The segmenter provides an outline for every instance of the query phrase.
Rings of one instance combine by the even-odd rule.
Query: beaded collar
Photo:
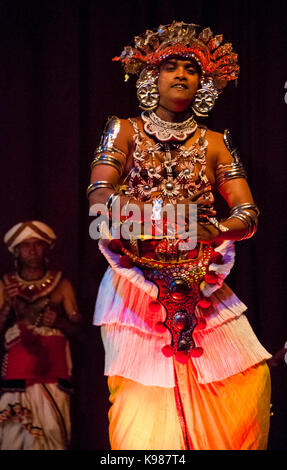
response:
[[[49,271],[40,279],[31,281],[27,281],[23,279],[19,276],[17,272],[6,274],[3,277],[5,283],[16,282],[18,285],[19,292],[18,296],[30,302],[33,302],[38,299],[52,292],[60,281],[62,274],[60,271]]]
[[[194,133],[197,128],[197,124],[193,116],[182,122],[169,122],[163,120],[153,112],[143,112],[141,116],[144,123],[144,129],[147,134],[155,136],[158,140],[162,142],[179,141],[184,141],[190,136]]]

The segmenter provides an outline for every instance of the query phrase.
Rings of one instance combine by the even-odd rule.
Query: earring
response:
[[[154,109],[158,106],[159,100],[159,94],[157,84],[158,74],[157,69],[153,68],[145,68],[141,73],[139,78],[136,83],[137,91],[137,96],[139,103],[140,108],[146,111],[150,111]]]
[[[202,78],[201,83],[201,88],[197,90],[194,99],[192,106],[194,113],[199,116],[207,117],[209,112],[215,106],[215,101],[218,97],[218,92],[215,87],[213,81],[210,79],[207,80]]]

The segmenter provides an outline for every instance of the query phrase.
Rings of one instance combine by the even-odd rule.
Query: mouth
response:
[[[41,257],[31,257],[26,261],[33,263],[37,262],[38,264],[41,260]]]
[[[187,85],[183,83],[177,83],[173,85],[172,84],[171,88],[183,89],[185,89],[183,90],[188,89]]]

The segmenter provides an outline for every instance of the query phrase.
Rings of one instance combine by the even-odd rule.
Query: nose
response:
[[[180,80],[186,80],[186,71],[183,66],[182,68],[181,66],[177,68],[176,73],[176,78]]]
[[[35,255],[37,252],[37,247],[33,244],[32,243],[29,247],[29,254],[31,255]]]

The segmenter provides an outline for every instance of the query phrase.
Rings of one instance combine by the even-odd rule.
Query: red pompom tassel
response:
[[[185,351],[177,351],[175,354],[175,358],[178,362],[182,364],[186,364],[189,358],[189,353]]]
[[[218,241],[213,241],[212,243],[212,247],[215,248],[216,248],[222,244],[223,242],[220,240],[216,240]]]
[[[197,347],[190,350],[190,356],[191,356],[195,358],[200,357],[203,353],[203,348],[199,347]]]
[[[196,328],[200,330],[205,329],[207,324],[205,319],[204,318],[200,318],[199,317],[198,322],[196,326]]]
[[[124,255],[120,257],[119,263],[121,267],[126,268],[130,268],[134,266],[132,261],[128,256]]]
[[[212,254],[210,259],[211,263],[220,264],[222,264],[223,260],[223,255],[221,253],[214,251]]]
[[[218,279],[217,275],[214,273],[209,272],[209,273],[206,274],[204,278],[207,283],[210,284],[216,284]]]
[[[149,303],[149,307],[150,311],[155,313],[160,311],[161,309],[161,305],[159,301],[155,300]]]
[[[156,332],[161,333],[162,333],[166,332],[166,328],[167,329],[163,322],[158,322],[155,324],[155,328]]]
[[[169,345],[167,345],[162,348],[162,354],[163,352],[164,356],[169,357],[173,356],[174,353],[172,347]]]
[[[209,309],[212,304],[209,300],[204,298],[199,301],[197,305],[201,308],[204,309]]]
[[[108,245],[108,248],[112,251],[119,254],[121,253],[123,246],[121,240],[115,239],[113,240],[111,240]]]

